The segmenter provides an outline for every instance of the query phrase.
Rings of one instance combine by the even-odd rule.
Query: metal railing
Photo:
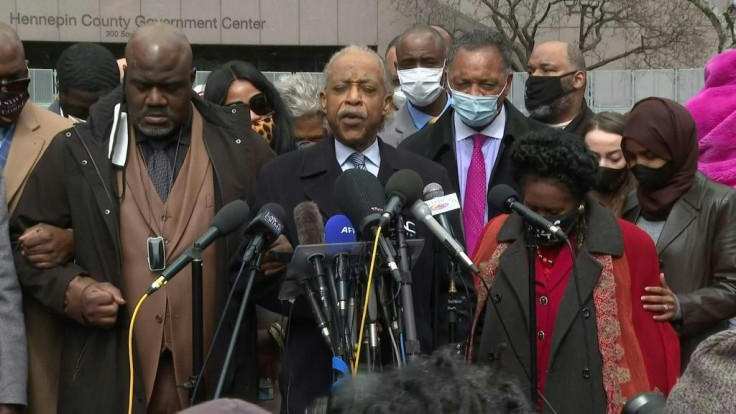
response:
[[[640,99],[651,96],[658,96],[672,99],[683,104],[698,92],[704,84],[703,69],[674,69],[670,70],[597,70],[588,73],[587,98],[589,106],[596,112],[605,111],[626,112]],[[55,85],[55,71],[50,69],[31,69],[32,81],[30,87],[31,100],[39,105],[48,106],[55,98],[57,92]],[[520,109],[524,111],[524,84],[528,76],[526,72],[515,73],[510,96],[510,100]],[[291,73],[289,72],[264,72],[265,76],[273,82],[277,82],[280,77]],[[205,84],[209,72],[197,71],[195,79],[195,85]],[[320,78],[322,73],[313,73]]]

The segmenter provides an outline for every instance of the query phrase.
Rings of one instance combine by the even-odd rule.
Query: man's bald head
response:
[[[0,48],[4,49],[9,48],[15,48],[19,49],[24,54],[23,46],[21,41],[19,37],[15,31],[12,27],[5,23],[0,22]]]
[[[126,46],[125,53],[125,57],[128,67],[143,63],[146,64],[153,60],[157,60],[163,55],[172,55],[181,59],[180,63],[187,63],[191,68],[192,62],[192,52],[191,47],[186,37],[183,32],[173,26],[162,23],[157,23],[143,26],[134,32]]]
[[[21,69],[26,69],[24,48],[20,39],[14,29],[9,25],[0,22],[0,79],[4,76],[8,76]]]
[[[431,25],[430,27],[437,31],[443,39],[445,44],[446,54],[449,54],[449,50],[454,40],[454,36],[446,29],[440,25]]]
[[[582,52],[574,45],[560,41],[547,41],[537,45],[530,56],[527,66],[527,71],[530,76],[526,86],[525,102],[531,118],[550,124],[561,124],[574,118],[582,109],[587,79],[585,63]],[[554,88],[548,87],[549,81],[558,86]]]
[[[132,123],[139,132],[151,138],[165,139],[175,134],[186,121],[190,112],[192,85],[194,78],[191,47],[186,37],[181,31],[170,25],[158,23],[141,27],[133,34],[126,47],[126,65],[125,85],[128,108]]]
[[[5,126],[13,124],[19,116],[28,99],[28,77],[29,75],[22,43],[14,30],[6,24],[0,22],[0,91],[4,92],[0,104],[0,126]]]
[[[573,44],[561,41],[548,41],[539,44],[535,47],[529,60],[529,65],[539,65],[543,63],[550,63],[560,67],[565,66],[564,70],[571,71],[586,71],[586,66],[585,59],[580,49]]]
[[[423,39],[431,40],[435,49],[441,53],[443,60],[446,56],[446,45],[444,40],[438,31],[429,26],[423,25],[416,25],[404,32],[397,43],[397,59],[400,61],[406,50],[411,48]]]

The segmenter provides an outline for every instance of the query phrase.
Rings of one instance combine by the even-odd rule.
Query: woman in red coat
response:
[[[587,195],[596,177],[597,162],[582,140],[558,130],[547,130],[533,133],[514,144],[511,155],[516,179],[522,190],[522,200],[527,207],[556,224],[566,232],[576,254],[577,280],[573,273],[573,259],[566,244],[550,233],[534,230],[539,245],[535,257],[537,376],[540,409],[544,412],[587,413],[619,413],[626,400],[640,392],[651,391],[669,392],[679,373],[679,344],[675,333],[670,324],[653,319],[660,313],[644,310],[641,297],[646,294],[645,287],[659,284],[658,259],[654,244],[647,234],[632,224],[616,219],[610,211]],[[504,370],[515,376],[523,384],[529,384],[529,348],[528,261],[526,251],[527,226],[520,216],[514,214],[497,217],[486,226],[474,259],[481,271],[476,281],[478,297],[469,356],[482,363],[500,360]]]

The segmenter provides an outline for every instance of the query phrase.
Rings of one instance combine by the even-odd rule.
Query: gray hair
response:
[[[454,60],[458,50],[463,49],[470,51],[485,47],[495,47],[499,50],[504,68],[508,73],[512,73],[512,68],[513,56],[511,46],[505,37],[499,31],[492,29],[477,30],[466,33],[459,37],[453,42],[447,60],[447,66],[450,67]]]
[[[384,91],[388,94],[392,93],[393,89],[390,72],[389,73],[384,61],[375,51],[365,46],[353,45],[349,45],[333,54],[324,69],[324,81],[323,88],[327,88],[327,77],[330,68],[336,59],[346,53],[353,53],[358,52],[365,53],[375,58],[377,62],[382,69],[382,83],[384,87]]]
[[[381,69],[383,89],[386,94],[392,96],[393,92],[393,87],[390,74],[384,60],[373,50],[365,46],[353,45],[349,45],[333,54],[326,65],[323,72],[324,76],[323,88],[326,92],[327,86],[328,74],[332,65],[336,59],[346,53],[354,53],[358,52],[367,54],[375,58]],[[393,119],[394,115],[393,105],[390,105],[389,112],[382,119],[378,129],[381,131],[384,129],[385,125],[390,124]]]
[[[297,73],[288,75],[282,76],[275,85],[281,97],[294,119],[307,116],[324,115],[324,111],[319,100],[320,85],[322,80],[312,74],[304,73]]]

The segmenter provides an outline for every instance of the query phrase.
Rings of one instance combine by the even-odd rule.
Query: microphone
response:
[[[332,281],[331,289],[334,294],[333,301],[338,313],[338,328],[344,337],[343,343],[345,347],[346,355],[350,355],[350,348],[351,344],[350,333],[348,329],[350,316],[349,305],[351,297],[350,293],[351,281],[351,272],[349,250],[345,247],[336,247],[330,251],[334,254],[333,264],[334,272],[334,279],[328,278],[328,281]],[[352,224],[346,215],[337,215],[329,218],[325,225],[325,243],[330,244],[353,243],[358,241]]]
[[[150,288],[146,292],[149,296],[158,290],[177,274],[189,263],[194,260],[195,256],[192,251],[193,247],[202,251],[218,238],[229,234],[236,230],[246,219],[250,210],[247,204],[241,200],[234,200],[223,207],[215,216],[209,229],[198,239],[193,244],[186,252],[178,257],[172,264],[162,271],[161,275],[153,282]]]
[[[423,190],[423,197],[424,201],[427,201],[442,197],[445,195],[444,190],[440,184],[436,183],[430,183],[425,186]],[[454,236],[454,233],[451,227],[445,214],[443,213],[437,215],[437,219],[442,226],[449,234]]]
[[[352,223],[358,223],[358,231],[364,238],[368,238],[375,233],[380,221],[386,203],[383,189],[379,181],[368,171],[356,169],[349,169],[340,174],[335,183],[334,192],[339,206]],[[402,276],[395,259],[396,253],[390,242],[389,243],[382,233],[379,239],[379,246],[383,260],[388,267],[393,278],[398,281],[402,282]]]
[[[249,263],[266,245],[271,243],[283,233],[285,229],[286,214],[283,208],[277,203],[268,203],[261,208],[255,218],[253,218],[246,228],[244,234],[252,238],[247,247],[242,259],[243,263]]]
[[[568,241],[568,237],[562,229],[531,210],[522,203],[518,194],[514,189],[504,184],[500,184],[493,187],[490,191],[488,197],[488,203],[494,208],[507,213],[515,212],[521,216],[526,222],[534,227],[548,231],[564,241]]]
[[[421,200],[417,200],[411,208],[412,215],[418,220],[426,225],[429,229],[440,241],[448,250],[453,258],[457,260],[465,267],[473,273],[479,273],[479,270],[465,252],[463,247],[434,219],[428,206]]]
[[[334,257],[335,278],[337,283],[336,288],[336,292],[338,308],[342,319],[346,323],[348,301],[349,299],[349,282],[350,270],[349,255],[345,251],[336,253]],[[337,215],[330,218],[325,225],[325,241],[327,244],[350,243],[357,242],[357,238],[352,224],[346,215]]]
[[[386,229],[393,216],[400,212],[404,205],[411,204],[422,197],[422,192],[423,182],[420,176],[415,171],[408,169],[402,169],[393,174],[389,179],[386,185],[385,192],[388,200],[379,221],[379,226]]]
[[[313,277],[304,276],[300,277],[300,284],[310,304],[319,328],[333,352],[338,341],[333,341],[332,332],[336,333],[336,326],[331,324],[336,320],[332,316],[325,270],[322,261],[325,257],[321,254],[314,254],[307,259],[313,265]],[[299,245],[315,245],[324,244],[324,227],[321,214],[316,203],[309,201],[305,201],[298,204],[294,209],[294,217]],[[309,279],[315,279],[317,287],[316,292]]]

